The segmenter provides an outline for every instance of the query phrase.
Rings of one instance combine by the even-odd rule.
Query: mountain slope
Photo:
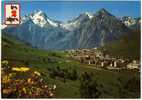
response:
[[[138,30],[139,31],[135,31],[131,33],[128,33],[130,34],[123,37],[119,40],[115,42],[111,43],[105,45],[104,48],[106,49],[106,53],[110,54],[110,55],[118,57],[122,57],[134,59],[140,59],[140,31]]]

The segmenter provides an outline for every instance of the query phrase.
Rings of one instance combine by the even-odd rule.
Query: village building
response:
[[[130,62],[127,66],[128,69],[139,69],[140,65],[136,60],[133,60],[131,64]]]
[[[133,60],[133,62],[129,62],[131,61],[129,59],[125,59],[125,61],[123,57],[123,59],[119,57],[114,58],[107,54],[102,54],[104,53],[96,49],[77,49],[75,50],[70,50],[70,54],[72,58],[79,61],[80,62],[85,64],[98,66],[102,68],[115,69],[125,69],[123,68],[127,69],[125,68],[130,69],[139,69],[140,65],[138,62],[139,61]]]

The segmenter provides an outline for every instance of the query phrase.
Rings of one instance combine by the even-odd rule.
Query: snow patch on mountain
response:
[[[30,16],[33,22],[41,27],[44,27],[45,24],[47,24],[46,17],[42,11],[40,11],[36,12],[33,16]]]
[[[55,22],[50,20],[51,19],[47,19],[47,20],[49,23],[51,25],[55,27],[58,27],[58,23]]]
[[[66,29],[71,31],[72,30],[79,26],[80,24],[78,20],[74,21],[61,24],[62,27]]]
[[[129,27],[135,24],[136,24],[136,20],[133,18],[129,16],[124,16],[126,17],[122,17],[121,19],[124,24]]]
[[[86,19],[90,20],[94,17],[93,14],[89,13],[90,12],[86,12],[81,14],[79,14],[81,15],[76,18],[72,20],[65,23],[62,23],[61,26],[66,29],[71,31],[77,28],[81,23],[83,21]]]
[[[94,17],[92,13],[88,12],[85,12],[86,15],[91,19]]]

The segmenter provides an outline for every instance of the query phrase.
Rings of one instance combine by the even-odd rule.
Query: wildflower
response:
[[[51,98],[54,94],[52,93],[50,93]]]
[[[3,60],[1,63],[5,65],[8,65],[8,61],[7,60]]]
[[[18,79],[16,79],[15,82],[20,82],[20,80]]]
[[[31,78],[30,78],[27,80],[29,84],[31,82]]]
[[[11,77],[16,73],[9,73],[9,77]]]
[[[54,95],[50,90],[49,92],[49,96],[52,97]]]
[[[10,77],[6,75],[4,77],[3,75],[2,82],[2,83],[6,83],[10,82]]]
[[[43,79],[41,77],[40,82],[43,82]]]
[[[33,82],[31,78],[28,78],[27,82],[30,84],[33,84]]]
[[[20,68],[13,67],[12,70],[13,71],[20,71]]]
[[[47,88],[49,86],[46,85],[43,87]]]
[[[14,67],[13,66],[12,71],[25,72],[31,70],[27,67],[23,67],[17,68],[19,67]]]
[[[11,93],[13,91],[10,89],[3,89],[2,93],[7,94]]]
[[[29,71],[29,68],[25,67],[21,67],[21,70],[25,72],[25,71]]]
[[[54,83],[53,88],[54,91],[56,89],[56,85]]]
[[[35,74],[39,76],[41,75],[38,71],[34,71],[34,75]]]
[[[25,87],[22,89],[25,94],[26,92],[26,88]]]

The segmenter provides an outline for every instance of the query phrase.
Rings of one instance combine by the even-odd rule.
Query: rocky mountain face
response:
[[[120,20],[114,16],[104,9],[100,9],[99,11],[94,14],[87,13],[83,13],[81,14],[76,18],[72,20],[65,23],[58,21],[53,20],[48,17],[45,13],[39,10],[37,10],[34,12],[30,14],[23,17],[20,25],[15,27],[7,27],[2,30],[3,34],[8,34],[16,37],[21,40],[25,42],[31,44],[31,46],[36,47],[42,49],[51,49],[62,50],[67,49],[86,48],[92,48],[102,46],[106,44],[104,43],[108,43],[117,40],[121,37],[122,37],[126,34],[128,34],[131,30],[126,26],[125,21]]]

